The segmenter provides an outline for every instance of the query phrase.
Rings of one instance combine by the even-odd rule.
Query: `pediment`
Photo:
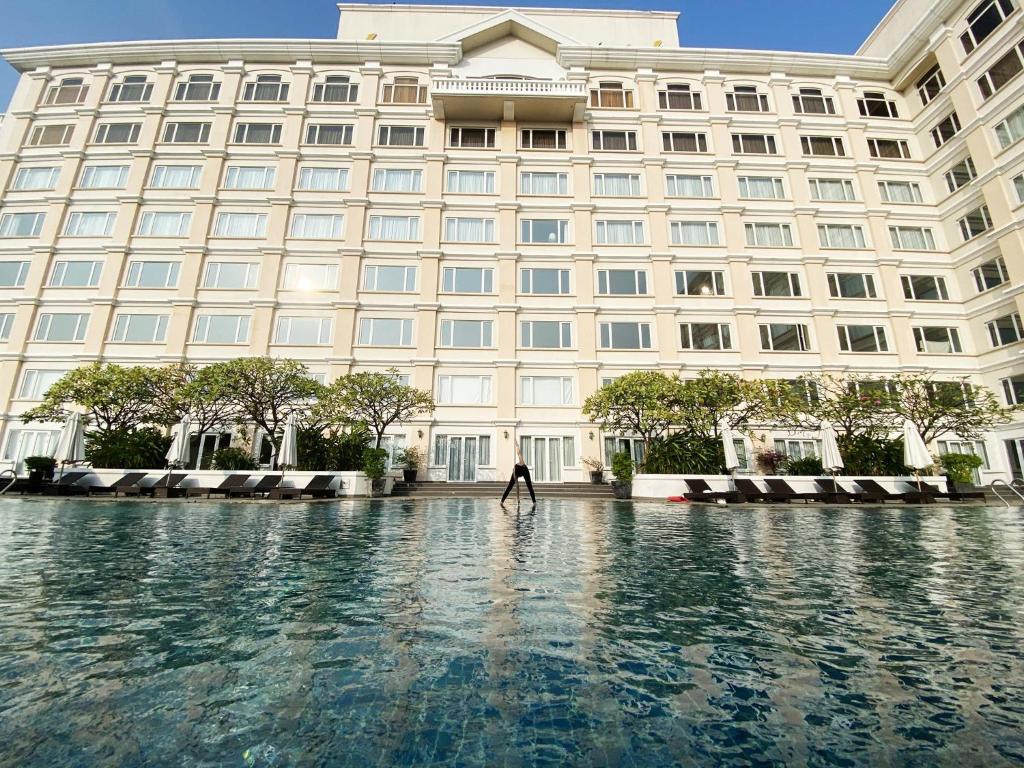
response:
[[[461,43],[463,56],[503,38],[513,37],[524,41],[552,55],[556,53],[559,44],[576,45],[577,41],[515,10],[506,10],[442,38],[436,42]]]

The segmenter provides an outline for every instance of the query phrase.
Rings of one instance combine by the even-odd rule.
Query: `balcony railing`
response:
[[[537,80],[475,78],[462,79],[458,78],[437,78],[432,81],[432,92],[435,96],[444,95],[468,95],[518,97],[586,97],[586,91],[584,82]]]

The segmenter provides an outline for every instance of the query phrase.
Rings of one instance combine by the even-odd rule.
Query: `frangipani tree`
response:
[[[913,423],[925,444],[944,436],[953,435],[965,440],[979,439],[985,431],[996,425],[1009,422],[1017,408],[1003,406],[995,394],[985,386],[969,383],[966,378],[949,381],[937,381],[931,373],[899,373],[888,380],[890,392],[886,406],[894,421],[900,423],[905,420]]]
[[[587,398],[583,405],[583,413],[607,432],[620,435],[634,435],[640,437],[647,450],[653,440],[667,433],[671,426],[678,424],[686,396],[682,381],[676,375],[669,375],[656,371],[636,371],[620,377],[602,387]]]
[[[401,383],[397,369],[390,369],[386,372],[358,372],[342,376],[326,388],[321,399],[321,407],[335,414],[333,421],[348,422],[355,421],[365,423],[372,431],[375,437],[375,448],[380,449],[386,429],[393,424],[402,424],[418,416],[434,412],[434,405],[432,393]]]

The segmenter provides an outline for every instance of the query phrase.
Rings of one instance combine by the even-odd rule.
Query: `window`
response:
[[[196,318],[193,339],[193,343],[222,344],[243,344],[248,342],[250,315],[198,315]]]
[[[98,286],[103,264],[99,261],[65,261],[61,260],[54,263],[49,282],[49,287],[70,287],[77,288]]]
[[[525,244],[568,244],[568,220],[550,219],[521,219],[520,224],[520,241]]]
[[[266,236],[267,214],[232,212],[218,212],[216,219],[213,233],[215,237],[248,238],[262,238]]]
[[[541,376],[522,376],[520,380],[520,401],[522,405],[545,406],[560,406],[573,404],[573,379],[569,377]]]
[[[887,352],[888,349],[884,326],[856,325],[838,325],[837,328],[840,348],[842,352],[868,353]]]
[[[69,215],[67,224],[63,235],[71,237],[106,237],[111,234],[116,216],[115,212],[74,212]]]
[[[521,149],[567,149],[567,131],[560,129],[521,129],[520,134]]]
[[[706,153],[708,149],[707,137],[705,133],[685,132],[662,132],[663,151],[668,152],[693,153]]]
[[[880,92],[865,92],[862,97],[857,100],[858,108],[861,116],[865,117],[886,118],[890,118],[894,119],[899,117],[896,103],[886,97],[884,93]]]
[[[112,102],[133,103],[149,102],[153,86],[148,82],[148,78],[144,75],[129,75],[123,77],[120,82],[116,82],[111,86],[108,96],[108,101]]]
[[[341,239],[343,235],[344,216],[337,214],[316,214],[294,213],[292,218],[289,236],[293,238],[318,239]]]
[[[359,325],[358,344],[364,346],[391,347],[407,347],[412,345],[412,319],[384,318],[362,318]]]
[[[276,344],[299,345],[327,345],[331,343],[333,328],[333,319],[325,317],[312,317],[282,316],[277,319],[274,342]]]
[[[130,261],[128,267],[125,280],[125,286],[133,288],[176,288],[180,272],[180,262],[144,261]]]
[[[774,447],[776,451],[783,453],[791,459],[799,459],[819,456],[818,440],[796,439],[774,439]]]
[[[84,83],[84,78],[78,77],[63,78],[57,85],[51,86],[48,90],[44,105],[74,105],[83,103],[89,89]]]
[[[822,248],[836,248],[857,249],[867,247],[862,227],[858,225],[818,224],[819,243]]]
[[[877,139],[869,138],[867,140],[870,156],[877,159],[911,159],[909,147],[908,143],[903,140],[885,139]]]
[[[572,322],[548,321],[520,321],[520,344],[521,348],[546,349],[567,349],[572,347]]]
[[[702,110],[702,98],[700,93],[692,90],[688,84],[667,84],[663,90],[658,91],[659,108],[663,110],[680,110],[693,111]]]
[[[10,336],[11,329],[13,325],[14,317],[14,313],[4,313],[0,315],[0,341],[8,341]]]
[[[281,289],[306,292],[323,291],[331,291],[336,289],[338,274],[338,266],[334,264],[289,263],[285,266]]]
[[[451,405],[480,405],[492,403],[492,376],[454,375],[439,375],[438,380],[438,387],[437,400],[438,404]]]
[[[672,197],[697,198],[714,198],[714,187],[712,177],[708,175],[668,174],[666,178],[667,186],[667,196]]]
[[[918,353],[937,354],[957,354],[963,352],[957,328],[941,327],[914,327],[913,332]]]
[[[395,77],[393,83],[384,85],[382,92],[382,102],[397,104],[422,104],[426,102],[427,94],[427,87],[419,85],[417,77]]]
[[[802,153],[807,156],[844,157],[846,154],[843,139],[839,137],[817,136],[801,136]]]
[[[738,154],[749,154],[772,155],[778,154],[776,143],[774,136],[758,134],[732,134],[733,153]]]
[[[492,330],[493,322],[489,320],[442,320],[440,324],[440,346],[452,348],[483,348],[492,346]]]
[[[306,128],[305,143],[311,145],[334,146],[344,146],[351,145],[353,134],[353,126],[348,124],[308,124]],[[277,143],[276,137],[273,143]]]
[[[390,216],[374,215],[369,217],[369,232],[368,239],[390,241],[413,241],[419,238],[419,216]]]
[[[816,201],[851,201],[856,200],[852,180],[829,178],[810,178],[809,182],[811,198]]]
[[[1006,148],[1018,141],[1024,136],[1024,106],[1018,108],[1005,119],[995,126],[996,135],[1002,149]]]
[[[930,301],[949,301],[945,279],[941,276],[927,275],[902,275],[901,280],[904,296],[907,300]]]
[[[110,340],[114,342],[129,343],[156,343],[165,341],[167,325],[169,319],[169,315],[139,314],[118,314],[115,318]]]
[[[461,267],[444,267],[442,271],[442,292],[449,293],[488,294],[493,293],[493,268]]]
[[[768,112],[769,108],[767,95],[758,92],[756,86],[735,86],[732,91],[726,93],[727,110],[735,112]]]
[[[417,147],[422,147],[424,143],[424,128],[412,126],[393,126],[385,125],[378,128],[378,144],[382,146]]]
[[[491,243],[495,241],[495,224],[494,219],[465,217],[451,217],[445,219],[445,241],[453,242]]]
[[[129,171],[129,166],[86,166],[83,170],[80,185],[82,189],[124,189]]]
[[[745,229],[747,245],[753,247],[792,247],[794,244],[790,225],[775,223],[745,223]]]
[[[893,248],[900,250],[917,250],[932,251],[936,249],[934,238],[930,228],[903,226],[890,226],[889,231]]]
[[[495,175],[493,171],[449,170],[447,174],[447,191],[451,193],[472,194],[493,194],[495,190]]]
[[[633,108],[633,94],[631,90],[626,90],[622,83],[612,82],[599,82],[598,87],[590,90],[590,101],[592,107],[609,108]]]
[[[679,325],[680,333],[680,344],[682,350],[732,350],[730,328],[728,324],[698,323],[684,323]]]
[[[637,135],[635,131],[595,130],[591,132],[594,151],[637,151]]]
[[[751,272],[752,278],[754,295],[760,297],[796,297],[802,295],[799,274],[786,272],[765,272]]]
[[[929,104],[941,91],[946,85],[945,79],[938,65],[934,65],[915,85],[923,106]]]
[[[454,127],[449,129],[449,147],[456,148],[495,148],[495,129],[491,128],[467,127]]]
[[[371,191],[380,192],[420,192],[422,185],[422,170],[416,169],[382,168],[375,168],[373,174]]]
[[[416,292],[417,267],[413,266],[395,265],[367,265],[364,269],[363,291],[390,292]]]
[[[13,185],[14,191],[44,191],[54,189],[60,171],[59,167],[21,167],[17,172]]]
[[[936,125],[930,132],[936,148],[940,147],[951,139],[961,130],[961,126],[959,118],[956,112],[954,111]]]
[[[915,182],[901,181],[879,181],[878,186],[881,199],[885,202],[894,203],[921,203],[923,200],[919,184]]]
[[[644,295],[648,293],[646,271],[642,270],[612,269],[608,270],[598,270],[598,295]]]
[[[719,246],[719,241],[718,227],[716,222],[700,221],[675,221],[670,223],[670,237],[673,245],[697,246]]]
[[[546,195],[551,196],[568,194],[568,173],[554,172],[520,172],[520,193],[524,195]],[[637,184],[640,178],[637,176]]]
[[[1002,385],[1005,399],[1007,405],[1011,406],[1024,404],[1024,376],[1014,376],[1002,380]]]
[[[702,296],[725,295],[724,271],[675,271],[675,291],[677,295]]]
[[[599,327],[600,345],[602,349],[619,350],[639,350],[652,348],[651,333],[651,327],[649,323],[633,322],[600,322]]]
[[[988,322],[987,326],[993,347],[997,347],[1012,344],[1024,339],[1024,327],[1021,322],[1020,313],[1013,313]]]
[[[191,221],[191,213],[184,212],[144,211],[141,217],[137,235],[141,237],[186,237],[189,232]]]
[[[0,215],[0,237],[6,238],[29,237],[38,237],[46,214],[39,212],[26,212],[24,213],[8,213]]]
[[[1024,173],[1021,173],[1012,179],[1018,202],[1024,204]]]
[[[225,189],[238,190],[272,190],[275,184],[276,170],[274,166],[227,166],[225,178]]]
[[[645,243],[644,226],[643,221],[624,221],[598,220],[595,225],[597,244],[618,245],[639,245]]]
[[[19,288],[24,286],[28,271],[31,263],[27,261],[0,261],[0,288]]]
[[[165,124],[162,141],[166,143],[189,144],[204,144],[208,142],[210,123],[196,122],[170,122]]]
[[[967,15],[967,29],[960,37],[965,53],[969,54],[986,39],[1004,22],[1006,18],[1016,10],[1012,0],[983,0]]]
[[[280,143],[281,129],[281,123],[238,123],[235,127],[233,142],[238,144],[263,145],[276,144]]]
[[[298,189],[305,191],[348,191],[348,169],[344,168],[316,167],[302,167],[299,174]]]
[[[973,159],[968,156],[951,167],[944,175],[950,193],[955,192],[969,183],[977,177],[977,171]]]
[[[94,143],[99,144],[133,144],[137,141],[141,128],[141,123],[105,123],[98,126],[95,134]]]
[[[1018,75],[1024,68],[1022,61],[1024,54],[1024,40],[1001,58],[983,75],[976,81],[983,98],[988,99],[1001,89]]]
[[[68,371],[60,370],[26,369],[23,376],[22,383],[18,393],[19,399],[34,400],[42,400],[49,388],[63,377]]]
[[[220,92],[220,83],[214,81],[213,75],[205,74],[191,74],[187,80],[176,85],[174,97],[174,101],[209,102],[218,100]]]
[[[33,340],[37,341],[60,342],[76,342],[84,340],[89,318],[88,314],[62,313],[58,314],[44,313],[39,315]]]
[[[40,125],[34,127],[29,140],[29,146],[37,147],[40,146],[64,146],[69,143],[74,130],[74,126],[70,124],[62,124],[58,125]]]
[[[794,110],[797,114],[820,114],[835,115],[835,109],[832,97],[824,96],[820,88],[800,88],[798,94],[792,97]]]
[[[569,270],[565,269],[543,268],[525,268],[520,270],[520,293],[525,294],[556,295],[565,295],[570,293],[569,280]]]
[[[259,265],[255,263],[211,262],[207,264],[202,288],[210,289],[233,290],[252,289],[256,288],[259,274]]]
[[[871,274],[849,273],[828,273],[827,278],[830,296],[834,298],[860,299],[869,298],[877,298],[874,278]]]
[[[757,176],[739,176],[738,180],[739,196],[745,199],[785,199],[785,192],[782,178]]]
[[[1009,278],[1006,266],[1002,256],[998,256],[972,269],[972,275],[975,281],[976,287],[979,293],[992,289],[1007,282]]]
[[[153,169],[150,186],[154,188],[169,189],[194,189],[198,188],[201,175],[201,166],[165,165],[156,165]]]
[[[993,225],[990,213],[987,205],[983,205],[968,213],[957,221],[962,237],[965,242],[970,240],[978,236],[991,229]]]
[[[247,82],[244,86],[242,97],[242,101],[255,102],[282,102],[288,100],[289,85],[283,82],[281,75],[258,75],[254,81]]]
[[[809,351],[807,326],[800,324],[760,324],[759,330],[762,351]]]
[[[349,76],[332,75],[326,77],[323,82],[314,85],[312,101],[318,103],[352,103],[358,100],[358,86],[350,81]]]

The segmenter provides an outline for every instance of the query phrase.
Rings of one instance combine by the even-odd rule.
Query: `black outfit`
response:
[[[524,464],[516,463],[513,473],[501,499],[502,504],[516,485],[518,477],[522,477],[525,481],[529,493],[534,504],[536,504],[536,499],[528,467]]]

